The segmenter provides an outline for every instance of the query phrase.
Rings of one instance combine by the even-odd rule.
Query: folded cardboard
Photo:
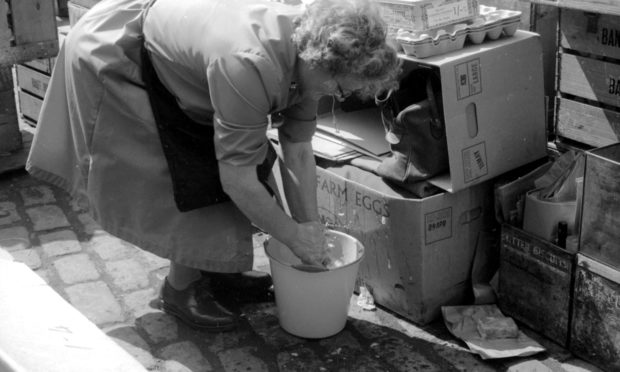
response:
[[[94,372],[147,371],[144,367],[76,309],[69,304],[40,277],[25,265],[0,258],[0,371],[16,371],[75,372],[90,371]]]
[[[359,268],[359,283],[369,290],[377,303],[417,323],[426,324],[436,319],[440,314],[441,305],[462,305],[471,299],[471,271],[477,247],[488,242],[483,235],[493,217],[490,183],[484,183],[456,193],[442,193],[421,199],[416,198],[404,191],[389,186],[380,177],[353,166],[346,165],[339,167],[317,167],[317,191],[321,221],[355,237],[365,246],[365,257]]]
[[[444,174],[429,180],[435,185],[452,193],[491,179],[505,172],[540,159],[546,156],[546,136],[543,77],[542,52],[540,37],[536,34],[525,31],[517,31],[513,36],[466,47],[457,51],[424,59],[417,59],[403,55],[405,74],[416,69],[429,69],[440,77],[441,87],[442,109],[445,123],[450,163],[449,174]]]

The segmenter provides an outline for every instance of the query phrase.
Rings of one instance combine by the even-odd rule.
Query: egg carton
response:
[[[521,11],[497,9],[481,6],[480,16],[467,23],[460,23],[433,30],[421,31],[415,31],[399,30],[396,35],[396,40],[406,54],[419,58],[425,58],[458,50],[464,47],[466,41],[476,44],[481,44],[485,39],[495,40],[503,35],[507,37],[514,35],[518,28],[521,20]]]

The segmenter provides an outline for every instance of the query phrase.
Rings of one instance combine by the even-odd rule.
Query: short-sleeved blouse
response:
[[[268,147],[266,134],[269,114],[280,113],[286,118],[283,130],[292,141],[310,141],[315,127],[316,104],[310,100],[304,100],[296,88],[295,68],[297,59],[296,49],[291,40],[295,19],[302,11],[301,7],[257,0],[184,0],[183,6],[172,0],[157,0],[145,16],[143,29],[145,41],[160,80],[177,98],[180,105],[191,118],[201,123],[214,126],[216,155],[219,161],[234,165],[256,165],[263,162]]]

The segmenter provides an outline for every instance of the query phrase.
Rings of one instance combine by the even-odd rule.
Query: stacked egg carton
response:
[[[479,44],[486,40],[495,40],[502,36],[507,37],[514,35],[518,28],[521,20],[521,11],[499,9],[480,5],[480,15],[468,22],[459,23],[431,30],[419,31],[410,31],[402,29],[397,32],[396,39],[405,54],[418,58],[425,58],[462,49],[467,41],[473,44]]]

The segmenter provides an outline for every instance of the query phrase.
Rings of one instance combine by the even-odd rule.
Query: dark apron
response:
[[[207,206],[230,201],[230,197],[225,193],[221,185],[218,166],[213,141],[214,131],[212,126],[198,123],[189,118],[179,106],[175,97],[166,89],[157,76],[146,48],[142,44],[142,76],[152,109],[162,147],[172,179],[174,198],[179,211],[184,212]],[[271,145],[264,163],[257,167],[257,177],[273,196],[272,190],[267,186],[266,181],[270,174],[276,155]]]

